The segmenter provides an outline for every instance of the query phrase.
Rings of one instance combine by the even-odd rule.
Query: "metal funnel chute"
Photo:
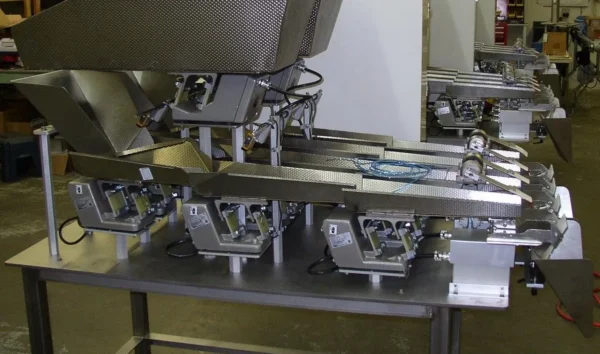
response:
[[[299,55],[303,57],[313,57],[327,50],[333,33],[342,4],[343,0],[316,0],[306,32],[302,44]]]
[[[15,85],[38,110],[78,152],[105,155],[117,155],[121,152],[150,145],[154,142],[147,129],[136,127],[136,114],[146,108],[151,104],[137,82],[127,73],[79,71],[59,71],[13,81]]]
[[[327,33],[329,26],[334,26],[336,15],[331,23],[317,13],[313,17],[315,21],[307,41],[304,39],[316,0],[205,0],[201,1],[179,0],[130,1],[116,0],[91,1],[83,0],[67,0],[14,27],[12,32],[24,64],[31,69],[110,70],[129,70],[171,72],[207,72],[244,74],[275,72],[294,64],[299,55],[304,41],[305,55],[310,55],[319,48],[324,49],[329,42],[328,38],[316,47],[312,45],[311,40],[315,34]],[[338,0],[322,0],[325,6]]]

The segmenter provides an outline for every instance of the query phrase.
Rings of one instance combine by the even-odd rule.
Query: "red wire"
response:
[[[570,322],[574,322],[573,318],[562,309],[562,304],[560,300],[558,300],[556,306],[556,310],[559,316],[565,320]],[[596,303],[600,305],[600,296],[596,294],[600,293],[600,288],[596,288],[594,289],[593,290],[593,296],[596,302]],[[600,322],[594,322],[592,327],[599,328],[600,328]],[[593,275],[595,278],[600,279],[600,273],[598,272],[594,272]]]

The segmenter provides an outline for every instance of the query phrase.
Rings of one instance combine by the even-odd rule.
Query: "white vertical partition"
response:
[[[328,51],[308,60],[307,66],[322,73],[326,81],[321,87],[325,93],[319,105],[316,126],[321,128],[391,135],[398,139],[419,141],[421,137],[421,79],[423,44],[423,15],[426,1],[380,0],[350,0],[344,1]],[[313,80],[304,74],[304,81]]]
[[[474,48],[476,25],[476,0],[431,0],[431,28],[430,51],[430,65],[437,67],[446,67],[468,72],[473,71],[474,63]]]
[[[496,7],[496,0],[478,0],[476,6],[476,24],[475,41],[489,45],[493,45],[495,41]]]

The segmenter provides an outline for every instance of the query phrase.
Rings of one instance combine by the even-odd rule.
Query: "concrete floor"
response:
[[[336,353],[426,353],[428,349],[429,325],[428,321],[272,308],[150,295],[150,306],[152,331],[204,338]],[[584,339],[575,326],[560,319],[554,311],[555,295],[548,288],[535,297],[515,281],[521,276],[521,270],[514,270],[510,309],[500,312],[466,311],[463,320],[462,353],[596,353],[600,352],[600,332],[592,339]],[[55,347],[58,353],[112,353],[130,337],[129,296],[124,292],[71,285],[49,284],[49,294]],[[583,102],[588,106],[579,110],[573,118],[575,163],[569,166],[557,156],[551,143],[529,146],[531,159],[556,166],[558,183],[571,189],[575,215],[583,226],[585,255],[600,265],[600,239],[596,239],[594,220],[598,217],[596,201],[600,200],[600,188],[597,184],[600,170],[600,116],[596,113],[600,108],[600,92],[594,92]],[[45,237],[40,232],[45,229],[41,181],[36,178],[13,184],[0,184],[0,260],[5,260]],[[29,353],[27,326],[22,295],[20,271],[0,265],[0,354]],[[73,176],[55,178],[58,215],[61,221],[75,214],[64,187]],[[154,353],[183,353],[164,349],[155,349]]]

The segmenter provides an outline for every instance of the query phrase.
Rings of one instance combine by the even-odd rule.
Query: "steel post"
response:
[[[34,133],[39,136],[39,145],[42,168],[43,185],[46,208],[46,212],[47,226],[50,255],[59,258],[59,245],[56,224],[55,206],[54,203],[53,187],[52,166],[49,143],[50,137],[55,131],[53,127],[49,126],[36,130]]]

